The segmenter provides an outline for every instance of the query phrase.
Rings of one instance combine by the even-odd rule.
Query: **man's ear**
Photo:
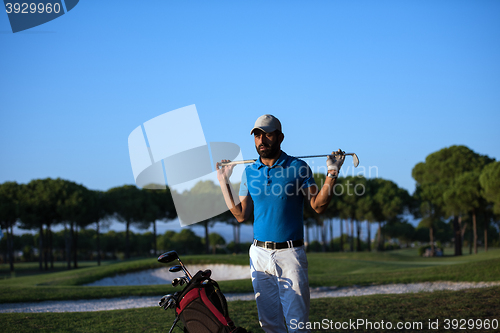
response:
[[[282,141],[283,143],[284,138],[284,134],[280,132],[279,137],[278,135],[278,139],[281,145]]]

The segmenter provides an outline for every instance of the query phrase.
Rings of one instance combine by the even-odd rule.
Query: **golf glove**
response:
[[[339,171],[344,162],[345,158],[345,152],[344,152],[339,149],[336,153],[334,156],[334,154],[330,155],[327,156],[327,164],[328,170],[333,170],[337,171],[337,175]]]

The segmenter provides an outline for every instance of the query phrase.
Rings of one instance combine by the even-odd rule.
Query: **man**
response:
[[[281,144],[284,139],[280,122],[276,117],[267,114],[258,118],[251,132],[254,136],[256,149],[261,158],[255,163],[246,167],[241,184],[239,196],[240,202],[236,205],[233,199],[233,191],[229,179],[234,165],[223,167],[217,162],[218,178],[226,203],[237,220],[241,223],[254,214],[254,242],[250,249],[250,258],[251,276],[257,304],[260,324],[264,331],[276,333],[287,332],[286,323],[289,332],[300,331],[292,329],[298,327],[297,323],[308,321],[310,297],[308,279],[308,264],[304,248],[303,201],[308,200],[315,211],[321,213],[326,210],[333,194],[333,188],[345,157],[341,155],[329,155],[327,159],[328,173],[324,184],[319,191],[315,183],[311,169],[304,161],[288,155],[281,150]],[[220,162],[229,162],[227,159]]]

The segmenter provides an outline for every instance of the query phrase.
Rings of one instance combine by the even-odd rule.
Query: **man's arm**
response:
[[[330,202],[333,195],[333,190],[336,180],[326,176],[325,182],[319,191],[317,186],[311,186],[305,189],[306,196],[310,202],[311,207],[319,214],[323,213],[327,208]]]
[[[234,191],[230,182],[229,178],[232,172],[234,165],[228,166],[221,166],[218,162],[216,165],[217,171],[217,175],[222,192],[227,206],[235,217],[238,222],[243,222],[249,218],[253,210],[253,199],[249,196],[239,196],[240,203],[235,204],[233,195]],[[229,160],[223,160],[220,162],[229,162]]]
[[[317,186],[311,186],[305,189],[305,194],[310,202],[311,206],[316,212],[320,214],[324,212],[327,208],[330,202],[334,192],[334,186],[336,182],[341,167],[344,161],[345,156],[335,155],[330,155],[327,161],[328,173],[334,176],[336,178],[332,178],[327,175],[325,182],[319,191]],[[342,152],[339,148],[338,152]]]

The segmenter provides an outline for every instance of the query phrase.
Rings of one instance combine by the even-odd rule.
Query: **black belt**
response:
[[[267,241],[265,242],[254,239],[253,245],[261,247],[263,248],[275,250],[289,248],[302,246],[304,244],[303,240],[298,240],[283,242],[275,242]]]

